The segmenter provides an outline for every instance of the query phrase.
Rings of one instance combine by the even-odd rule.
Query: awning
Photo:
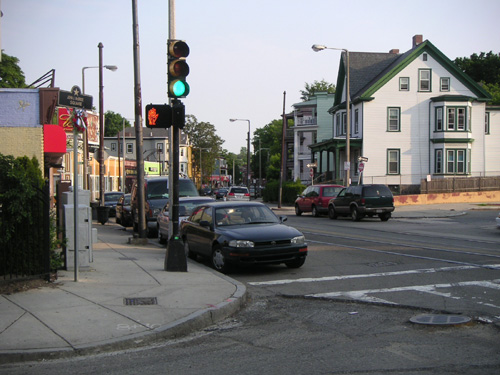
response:
[[[43,131],[44,133],[44,163],[45,167],[61,167],[63,157],[66,152],[66,133],[63,128],[57,125],[44,125]]]

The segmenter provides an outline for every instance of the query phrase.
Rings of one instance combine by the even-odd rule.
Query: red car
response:
[[[337,194],[345,187],[340,185],[311,185],[304,190],[300,196],[298,196],[295,202],[295,212],[298,217],[304,212],[310,212],[316,217],[322,214],[328,214],[328,204],[331,198],[336,198]]]

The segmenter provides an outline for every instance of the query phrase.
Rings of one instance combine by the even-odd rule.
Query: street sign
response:
[[[82,94],[80,88],[74,85],[70,91],[59,90],[58,105],[60,106],[78,108],[86,109],[91,110],[92,106],[93,97],[89,95]]]
[[[314,169],[312,168],[310,168],[310,177],[312,178],[314,175]]]
[[[364,168],[364,163],[359,163],[358,167],[358,171],[361,172],[363,172]]]

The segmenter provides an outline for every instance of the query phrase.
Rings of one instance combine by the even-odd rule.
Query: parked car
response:
[[[189,218],[181,223],[180,235],[184,243],[186,253],[191,258],[195,259],[198,255],[210,258],[213,266],[216,270],[225,273],[234,265],[278,264],[283,263],[290,268],[299,268],[304,264],[308,251],[304,235],[296,229],[283,224],[287,217],[277,217],[270,208],[260,202],[235,202],[227,201],[203,204],[195,209]]]
[[[121,192],[105,192],[104,195],[104,204],[105,206],[110,208],[109,213],[109,217],[113,217],[116,216],[116,205],[119,199],[120,198],[125,194]]]
[[[208,196],[212,194],[212,190],[211,187],[207,186],[205,186],[200,189],[200,195],[203,196]]]
[[[353,221],[359,221],[366,216],[372,217],[377,214],[382,221],[388,221],[395,208],[393,195],[389,188],[384,185],[375,184],[373,185],[365,185],[351,186],[344,189],[338,194],[336,198],[331,199],[328,206],[328,214],[331,219],[335,219],[339,216],[351,216]]]
[[[213,194],[216,199],[221,199],[225,198],[227,194],[229,189],[227,188],[218,188],[213,191]]]
[[[169,177],[148,177],[144,179],[146,228],[149,237],[156,234],[157,226],[157,216],[169,199]],[[200,196],[194,184],[190,179],[184,178],[179,178],[179,197],[191,196],[194,197]],[[131,198],[131,207],[133,222],[133,228],[137,233],[139,224],[138,215],[138,201],[137,197],[138,189],[137,180],[132,187]]]
[[[328,204],[331,199],[337,196],[337,194],[345,187],[340,185],[311,185],[304,190],[300,196],[298,196],[295,202],[295,212],[298,217],[304,212],[310,212],[316,217],[322,214],[328,214]]]
[[[500,229],[500,212],[496,219],[496,224],[498,229]]]
[[[131,194],[123,194],[119,199],[116,205],[116,220],[115,218],[117,224],[121,224],[122,226],[127,227],[132,225],[131,204],[130,205],[131,199]]]
[[[226,196],[226,199],[230,201],[249,201],[250,199],[250,195],[249,191],[247,187],[237,186],[233,186],[231,187],[230,187]]]
[[[215,199],[210,197],[183,197],[179,199],[179,225],[190,216],[194,209],[201,204],[215,201]],[[159,242],[163,244],[168,240],[171,236],[169,225],[170,219],[169,215],[170,203],[168,202],[163,208],[161,212],[157,215],[157,229]]]

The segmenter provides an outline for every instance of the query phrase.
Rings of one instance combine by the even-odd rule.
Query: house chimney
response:
[[[413,48],[414,48],[423,42],[423,35],[419,34],[421,35],[416,34],[418,35],[414,35],[412,40],[413,42]]]
[[[391,54],[399,54],[399,49],[392,49],[388,52]]]

